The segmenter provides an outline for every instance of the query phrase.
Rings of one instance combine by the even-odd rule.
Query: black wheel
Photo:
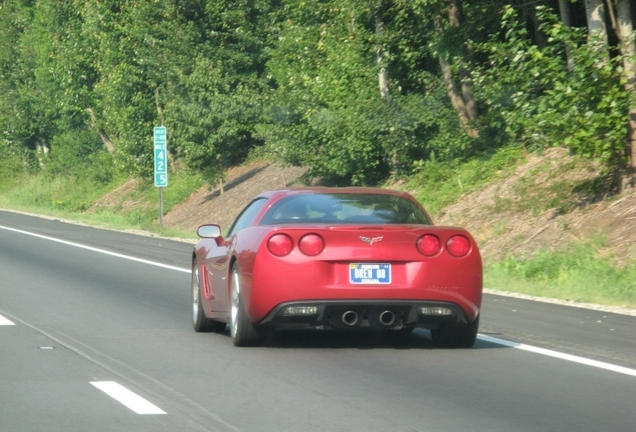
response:
[[[230,294],[231,298],[230,311],[230,332],[232,340],[235,346],[252,346],[257,344],[260,340],[260,334],[248,318],[244,309],[238,265],[234,264],[231,275],[231,281]]]
[[[476,340],[479,324],[479,315],[473,322],[467,325],[459,326],[449,326],[431,330],[431,334],[434,344],[439,347],[456,348],[468,348],[473,346]]]
[[[198,266],[196,261],[193,261],[191,282],[192,308],[192,319],[193,327],[196,332],[218,332],[224,330],[227,324],[221,322],[215,321],[206,317],[205,314],[201,298],[201,280]]]

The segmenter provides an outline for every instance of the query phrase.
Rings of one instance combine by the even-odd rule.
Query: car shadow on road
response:
[[[263,343],[264,347],[285,349],[294,348],[333,349],[358,349],[362,350],[381,349],[411,350],[416,349],[453,349],[451,348],[440,348],[434,345],[428,330],[424,329],[416,329],[411,333],[402,333],[395,331],[342,331],[307,329],[279,330],[269,334]],[[481,349],[504,348],[504,346],[483,341],[478,339],[476,343],[471,349]]]

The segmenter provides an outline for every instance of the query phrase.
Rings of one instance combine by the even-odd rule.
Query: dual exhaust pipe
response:
[[[372,323],[378,322],[382,327],[389,327],[393,326],[396,322],[396,316],[394,312],[390,310],[386,310],[379,313],[372,321]],[[360,324],[362,320],[360,315],[357,311],[353,310],[349,310],[344,312],[341,316],[341,320],[344,325],[349,327],[353,327]]]
[[[359,323],[360,319],[359,315],[356,311],[350,310],[343,313],[341,318],[343,323],[344,324],[351,327],[355,326]]]

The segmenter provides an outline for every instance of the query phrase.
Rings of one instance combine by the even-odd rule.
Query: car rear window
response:
[[[417,204],[402,196],[383,194],[320,194],[300,194],[288,196],[274,203],[263,217],[259,224],[263,225],[297,223],[361,224],[431,224],[430,220]]]

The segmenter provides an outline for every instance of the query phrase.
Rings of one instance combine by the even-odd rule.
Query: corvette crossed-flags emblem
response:
[[[370,244],[368,245],[372,245],[375,243],[377,243],[383,240],[383,236],[371,238],[363,236],[360,236],[360,239],[365,242],[368,243]]]

